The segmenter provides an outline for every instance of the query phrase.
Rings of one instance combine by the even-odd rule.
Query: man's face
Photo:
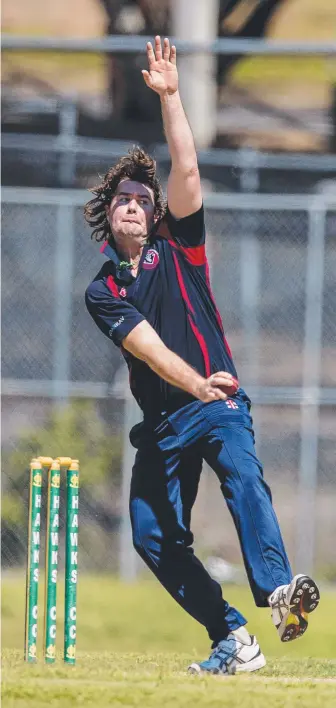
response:
[[[154,211],[155,211],[153,190],[149,186],[136,181],[125,179],[119,183],[110,205],[106,209],[107,216],[110,224],[112,233],[117,245],[121,246],[135,242],[142,243],[149,233],[154,223]]]

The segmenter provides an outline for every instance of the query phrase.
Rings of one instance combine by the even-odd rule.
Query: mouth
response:
[[[124,222],[129,223],[134,223],[140,225],[141,225],[139,221],[134,219],[123,219]]]

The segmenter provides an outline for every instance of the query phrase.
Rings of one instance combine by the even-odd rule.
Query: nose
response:
[[[128,203],[128,212],[133,213],[135,213],[137,209],[137,203],[135,199],[133,197]]]

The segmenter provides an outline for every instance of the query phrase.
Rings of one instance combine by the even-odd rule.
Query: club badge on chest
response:
[[[150,248],[147,252],[143,261],[142,267],[146,270],[151,270],[157,267],[157,266],[159,262],[159,256],[158,252],[154,249]]]

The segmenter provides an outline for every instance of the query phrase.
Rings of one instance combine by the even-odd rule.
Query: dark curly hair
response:
[[[105,207],[109,206],[120,181],[126,178],[146,184],[153,190],[155,209],[154,215],[160,219],[164,216],[166,209],[166,204],[160,183],[156,175],[156,162],[144,150],[137,146],[129,150],[128,155],[122,157],[116,165],[110,168],[104,177],[102,183],[88,190],[95,195],[84,207],[84,216],[86,221],[93,229],[91,237],[98,241],[108,240],[112,238],[111,229],[106,214]]]

